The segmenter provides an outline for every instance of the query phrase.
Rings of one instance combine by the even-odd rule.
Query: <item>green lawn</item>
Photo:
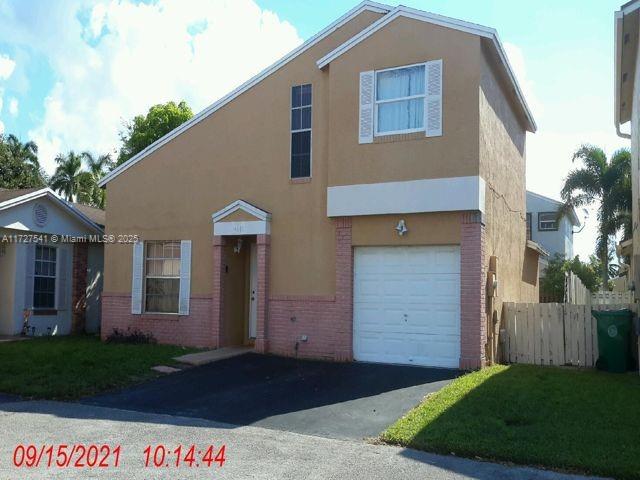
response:
[[[427,399],[381,434],[383,441],[432,452],[510,462],[621,478],[640,479],[640,378],[635,374],[617,374],[552,367],[515,365],[492,367],[463,376]]]
[[[159,364],[170,365],[175,363],[171,357],[194,351],[182,347],[159,345],[104,344],[97,337],[85,336],[71,336],[69,337],[45,337],[16,342],[0,343],[0,392],[36,398],[57,399],[74,399],[142,381],[158,375],[149,368]]]

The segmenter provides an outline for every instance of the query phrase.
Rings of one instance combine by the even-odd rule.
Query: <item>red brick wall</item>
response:
[[[462,218],[461,253],[461,349],[460,368],[469,369],[482,368],[485,364],[486,325],[485,316],[485,230],[480,213],[469,212],[464,214]]]
[[[336,296],[271,296],[269,304],[268,336],[269,340],[269,351],[277,354],[313,358],[322,358],[334,360],[349,360],[353,359],[352,344],[352,313],[353,303],[352,292],[353,254],[351,238],[351,217],[336,218]],[[308,342],[299,341],[302,335],[308,335]],[[296,343],[298,343],[298,348],[296,353]]]
[[[202,296],[192,296],[190,300],[190,316],[153,314],[131,315],[131,296],[123,294],[102,293],[102,324],[101,335],[103,340],[117,328],[123,331],[137,329],[146,333],[152,333],[159,343],[211,348],[216,346],[213,332],[212,311],[212,301],[210,297]]]
[[[87,279],[88,251],[88,244],[84,243],[75,243],[73,247],[72,278],[72,325],[71,329],[72,333],[84,333],[86,322],[86,301]]]

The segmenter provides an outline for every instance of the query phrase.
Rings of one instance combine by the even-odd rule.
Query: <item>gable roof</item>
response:
[[[317,61],[318,67],[322,69],[331,62],[381,29],[398,18],[403,17],[441,26],[480,36],[489,40],[500,61],[506,75],[510,82],[516,96],[521,112],[526,120],[527,130],[535,132],[537,128],[535,121],[517,81],[501,42],[495,29],[472,23],[407,7],[400,5],[386,15],[363,30],[333,50]]]
[[[91,206],[73,202],[71,205],[82,213],[93,222],[102,227],[106,226],[106,213],[104,210]]]
[[[271,219],[271,214],[243,200],[239,199],[231,203],[220,210],[212,214],[212,219],[214,223],[222,220],[238,210],[241,210],[253,216],[262,221],[267,221]]]
[[[490,39],[511,83],[524,116],[527,121],[527,129],[532,132],[536,131],[537,127],[508,61],[506,54],[495,30],[491,28],[403,6],[394,7],[373,1],[365,0],[339,18],[328,26],[277,61],[220,99],[216,101],[187,121],[159,139],[103,177],[98,186],[103,187],[110,181],[176,137],[205,119],[243,93],[331,34],[357,16],[366,11],[384,14],[384,16],[318,61],[318,65],[321,69],[332,60],[368,36],[400,16],[407,17],[471,33]],[[338,51],[342,48],[347,48],[343,51]],[[334,53],[335,57],[328,59]]]
[[[391,10],[390,6],[372,1],[365,0],[339,18],[328,26],[277,61],[220,99],[216,101],[187,121],[153,143],[102,178],[99,183],[99,187],[104,187],[107,183],[120,174],[191,127],[197,124],[267,77],[316,44],[360,14],[367,11],[386,14]]]
[[[11,190],[4,189],[0,189],[0,211],[6,210],[11,208],[36,199],[45,198],[45,197],[74,217],[86,226],[98,233],[102,233],[101,226],[78,208],[71,203],[66,201],[49,188],[35,188]]]

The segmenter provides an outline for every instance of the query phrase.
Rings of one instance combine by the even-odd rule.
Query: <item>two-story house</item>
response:
[[[640,23],[640,0],[632,0],[621,6],[620,10],[615,12],[615,73],[614,122],[618,135],[623,138],[631,140],[632,200],[632,242],[623,242],[619,247],[619,254],[630,257],[628,275],[628,280],[634,288],[637,299],[640,295],[640,229],[640,91]],[[621,126],[627,124],[623,130]]]
[[[304,357],[473,368],[485,364],[488,326],[503,301],[537,301],[537,251],[526,242],[525,172],[525,137],[537,129],[494,29],[401,6],[395,8],[366,0],[274,64],[109,174],[101,183],[107,190],[107,234],[141,236],[138,244],[114,243],[106,246],[102,330],[103,337],[115,329],[136,328],[153,334],[160,342],[213,347],[241,344],[254,345],[256,351]],[[498,280],[490,301],[486,301],[489,267]]]
[[[540,257],[542,269],[546,263],[547,259],[552,258],[556,255],[560,255],[567,259],[572,259],[574,255],[573,250],[573,239],[575,228],[579,228],[581,224],[575,209],[571,209],[567,215],[559,215],[563,203],[553,199],[527,190],[526,204],[527,208],[527,238],[539,244],[550,256]]]

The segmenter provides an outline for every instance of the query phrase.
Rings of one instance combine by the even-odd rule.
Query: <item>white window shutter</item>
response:
[[[68,309],[68,284],[67,275],[68,265],[67,263],[68,253],[66,248],[62,247],[57,249],[57,259],[58,267],[57,265],[56,292],[56,306],[57,310],[63,311]]]
[[[424,110],[425,114],[425,131],[427,137],[442,136],[443,132],[442,123],[442,105],[443,63],[442,59],[438,60],[426,62],[426,87],[425,106]]]
[[[142,314],[143,282],[144,254],[144,243],[139,241],[133,244],[132,282],[131,307],[131,314]]]
[[[35,256],[35,244],[31,243],[26,244],[25,285],[24,293],[25,291],[24,308],[27,309],[33,309],[34,291]]]
[[[359,144],[373,143],[374,119],[374,71],[360,72],[359,116]]]
[[[179,299],[179,309],[178,313],[181,315],[189,315],[190,291],[191,263],[191,240],[181,240],[180,265],[180,276]]]

